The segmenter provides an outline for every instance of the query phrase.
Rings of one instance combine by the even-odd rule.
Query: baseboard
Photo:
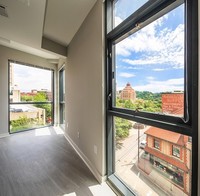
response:
[[[9,133],[2,133],[4,134],[0,134],[0,138],[8,137],[9,135]]]
[[[95,177],[100,184],[105,181],[106,181],[107,177],[105,176],[101,176],[97,170],[97,169],[93,167],[92,163],[90,161],[78,147],[69,136],[65,133],[64,135],[65,137],[77,153],[84,162],[86,165],[88,167]]]

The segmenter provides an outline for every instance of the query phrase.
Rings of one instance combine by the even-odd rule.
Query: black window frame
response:
[[[27,63],[10,59],[8,61],[8,95],[8,130],[9,134],[13,134],[22,132],[36,129],[46,127],[53,126],[54,124],[54,75],[55,73],[53,69],[45,67],[42,67],[40,66]],[[14,63],[22,65],[29,67],[34,67],[39,69],[43,69],[51,71],[52,77],[51,85],[52,89],[52,101],[48,101],[36,102],[32,101],[26,102],[11,102],[10,99],[10,90],[11,92],[10,85],[10,64],[13,63]],[[35,128],[24,129],[16,132],[11,132],[10,125],[10,105],[13,105],[11,104],[20,105],[38,104],[51,104],[51,109],[52,107],[51,114],[52,118],[51,120],[51,124],[42,126]]]
[[[105,25],[106,49],[105,53],[106,59],[106,123],[107,159],[107,173],[108,179],[114,186],[118,188],[121,193],[125,195],[132,195],[134,194],[124,182],[115,175],[114,154],[115,149],[114,144],[114,133],[113,129],[114,125],[113,118],[118,117],[153,126],[171,131],[189,136],[192,138],[192,179],[191,195],[198,195],[198,171],[197,173],[198,165],[198,90],[198,1],[194,0],[177,1],[173,0],[156,0],[154,1],[150,0],[141,7],[117,26],[113,29],[113,10],[114,0],[106,0],[105,9],[106,16],[105,17]],[[136,30],[133,28],[142,22],[145,26],[159,17],[160,12],[166,13],[170,11],[173,6],[176,7],[184,2],[185,6],[185,75],[184,100],[187,100],[187,106],[185,101],[184,104],[184,115],[185,119],[178,117],[159,114],[136,111],[127,109],[114,107],[115,90],[115,86],[113,83],[113,78],[115,77],[114,60],[114,55],[113,44],[123,39]],[[147,20],[147,24],[143,22]]]
[[[65,102],[64,91],[64,87],[63,83],[65,82],[64,80],[65,76],[64,75],[65,71],[65,67],[64,67],[60,69],[59,72],[59,124],[64,124],[64,119],[65,121],[63,113],[65,109]]]

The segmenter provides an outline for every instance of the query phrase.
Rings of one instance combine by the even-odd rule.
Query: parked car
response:
[[[140,146],[138,146],[142,149],[146,148],[145,147],[147,142],[145,141],[147,140],[144,140],[140,142]]]

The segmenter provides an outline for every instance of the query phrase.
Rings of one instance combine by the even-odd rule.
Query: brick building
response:
[[[184,93],[182,92],[175,92],[173,93],[163,93],[162,96],[162,112],[165,114],[170,114],[178,116],[183,116],[184,112]]]
[[[186,193],[188,194],[190,189],[191,173],[191,153],[192,147],[191,138],[188,136],[154,127],[150,127],[146,132],[145,130],[146,138],[146,147],[144,148],[145,152],[149,154],[149,160],[153,167],[155,169],[159,170],[163,176],[167,177],[169,181],[171,181],[174,185],[178,187]],[[184,112],[184,92],[175,92],[173,93],[162,93],[162,112],[166,114],[174,115],[179,116],[183,116]]]
[[[176,186],[183,190],[185,193],[189,193],[191,176],[190,177],[191,170],[190,172],[191,166],[191,141],[189,137],[184,135],[154,127],[150,127],[146,132],[145,130],[147,144],[144,149],[147,154],[151,155],[149,160],[153,167],[158,170],[166,177]]]
[[[132,88],[130,83],[127,83],[125,88],[120,92],[120,99],[125,100],[131,100],[132,102],[136,100],[136,93],[134,89]]]

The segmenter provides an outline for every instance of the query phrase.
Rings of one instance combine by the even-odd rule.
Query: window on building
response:
[[[156,139],[154,139],[154,148],[159,149],[160,149],[160,141]]]
[[[172,155],[176,157],[180,158],[180,147],[174,146],[173,144],[172,149]]]
[[[106,26],[107,33],[106,37],[107,55],[107,87],[106,91],[107,123],[107,172],[109,181],[119,188],[123,195],[145,194],[153,192],[158,195],[164,195],[163,190],[168,187],[165,191],[173,194],[186,195],[197,195],[197,175],[194,171],[197,169],[197,154],[191,152],[197,152],[198,142],[197,136],[198,128],[198,111],[196,106],[198,103],[198,91],[197,87],[198,71],[198,34],[197,30],[198,22],[197,1],[193,0],[180,0],[176,1],[170,0],[145,1],[129,0],[107,0],[106,5],[107,9]],[[183,144],[183,155],[188,157],[188,162],[183,162],[179,159],[174,159],[171,155],[171,145],[174,144],[173,156],[180,157],[180,151],[177,147]],[[152,172],[156,172],[156,178],[153,184],[149,185],[148,181]],[[159,179],[161,175],[166,180],[164,185],[160,184]],[[146,187],[147,192],[143,193],[140,187]],[[145,171],[146,176],[142,174],[141,170]],[[187,182],[186,183],[186,179],[191,179]]]

